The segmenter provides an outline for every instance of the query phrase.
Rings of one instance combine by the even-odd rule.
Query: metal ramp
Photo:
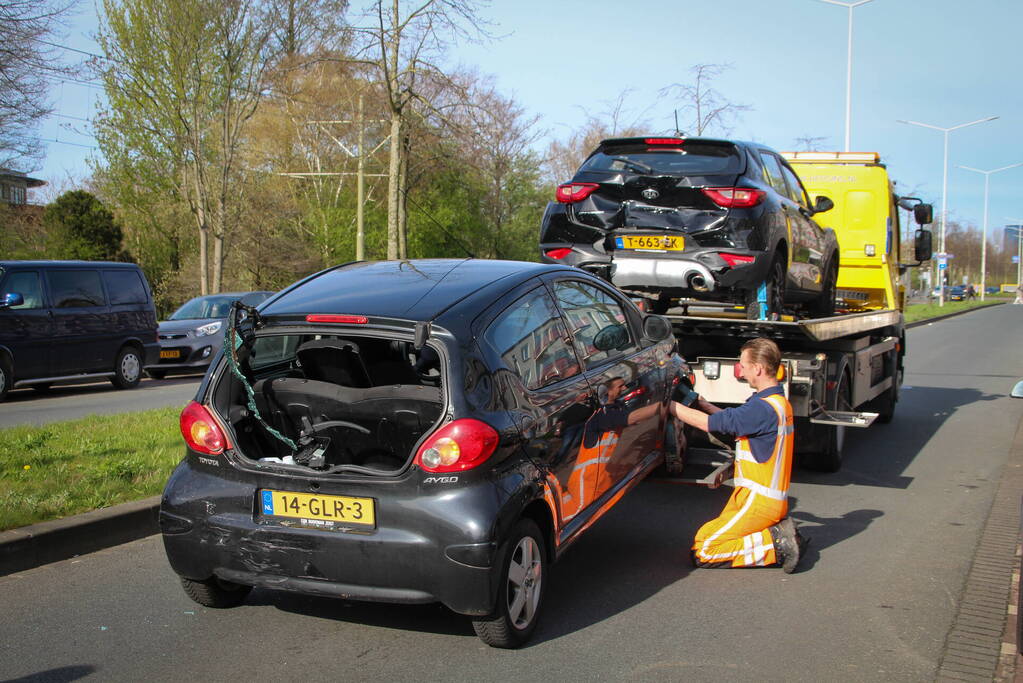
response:
[[[668,472],[663,475],[654,475],[653,479],[661,482],[705,486],[709,488],[718,488],[732,478],[734,463],[734,456],[731,450],[695,447],[686,449],[684,465],[676,472],[671,471],[674,467],[668,466]]]

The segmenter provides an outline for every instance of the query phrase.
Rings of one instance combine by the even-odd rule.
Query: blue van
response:
[[[26,386],[45,388],[54,383],[75,383],[107,378],[118,388],[133,388],[139,384],[144,366],[158,360],[157,316],[150,286],[138,265],[130,263],[73,261],[0,261],[0,401],[11,388]]]

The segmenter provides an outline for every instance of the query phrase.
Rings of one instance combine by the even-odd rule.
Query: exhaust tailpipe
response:
[[[703,276],[699,273],[695,273],[690,275],[687,282],[690,288],[698,292],[708,292],[709,289]]]

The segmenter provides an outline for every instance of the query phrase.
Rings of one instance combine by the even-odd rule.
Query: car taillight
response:
[[[644,143],[648,145],[667,146],[683,146],[684,140],[680,138],[645,138]]]
[[[414,462],[424,470],[430,472],[450,472],[468,470],[485,462],[495,452],[499,439],[497,431],[482,421],[469,418],[463,418],[449,423],[430,436],[417,452]]]
[[[556,194],[556,200],[561,203],[574,203],[582,200],[586,198],[599,188],[599,184],[595,183],[568,183],[557,186]]]
[[[227,445],[227,440],[223,432],[206,407],[195,401],[190,401],[181,413],[179,422],[181,432],[186,443],[191,449],[204,454],[216,455],[222,453]]]
[[[628,393],[622,397],[622,401],[626,402],[630,400],[638,397],[643,395],[647,393],[647,388],[642,386]]]
[[[726,253],[719,253],[718,255],[731,267],[743,266],[754,262],[755,257],[751,256]]]
[[[313,314],[306,315],[306,321],[312,323],[358,324],[368,324],[367,316],[353,315]]]
[[[703,188],[702,192],[713,201],[720,206],[726,208],[748,208],[759,204],[762,200],[766,193],[760,190],[745,188],[722,188]]]
[[[545,255],[552,259],[559,260],[564,258],[573,251],[571,248],[554,248],[556,249],[551,249],[545,252]]]

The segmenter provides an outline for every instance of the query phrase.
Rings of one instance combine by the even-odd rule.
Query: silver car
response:
[[[224,326],[232,301],[239,300],[250,306],[256,306],[274,293],[270,291],[254,291],[250,292],[230,292],[197,297],[186,302],[170,316],[168,320],[159,322],[158,331],[160,346],[159,363],[145,367],[148,376],[161,380],[169,373],[200,373],[205,371],[216,351],[223,344]]]

